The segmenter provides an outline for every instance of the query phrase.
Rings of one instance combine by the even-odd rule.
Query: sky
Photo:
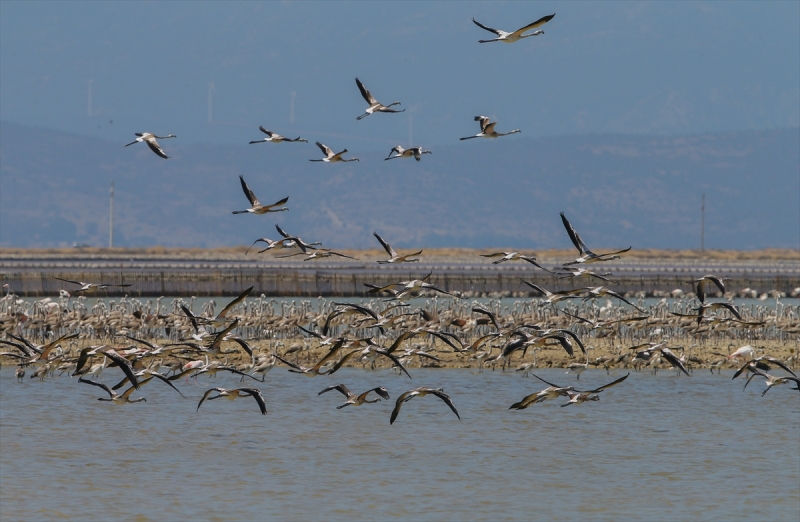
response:
[[[519,129],[528,137],[605,133],[673,135],[800,126],[800,2],[239,2],[26,2],[0,1],[0,118],[5,121],[95,136],[125,143],[137,132],[173,133],[186,143],[241,143],[260,138],[259,124],[287,136],[303,135],[326,140],[333,148],[404,143],[433,147],[479,131],[473,117],[480,114],[498,119],[497,131]],[[486,25],[511,31],[553,12],[557,16],[543,27],[545,34],[510,44],[476,42],[492,35],[470,22],[473,17]],[[366,106],[354,83],[358,76],[381,102],[402,101],[403,114],[377,114],[356,122]]]

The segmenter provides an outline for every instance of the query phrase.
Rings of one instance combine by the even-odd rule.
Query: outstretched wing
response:
[[[562,388],[562,386],[557,385],[545,380],[538,376],[532,373],[530,374],[532,375],[539,380],[547,384],[556,388]]]
[[[207,348],[208,350],[220,347],[223,340],[227,340],[225,338],[229,332],[238,327],[239,319],[237,318],[225,328],[215,334],[215,338]]]
[[[580,237],[571,224],[565,216],[565,215],[562,211],[560,214],[563,223],[569,235],[571,240],[576,248],[578,249],[580,254],[591,253],[585,245]]]
[[[55,279],[66,282],[79,285],[79,286],[83,286],[83,283],[76,281],[64,279],[58,277],[54,277],[54,279]]]
[[[490,120],[488,117],[484,116],[475,116],[473,121],[478,121],[481,129],[481,132],[484,133],[486,128],[489,124]]]
[[[246,298],[253,289],[255,287],[251,286],[240,294],[240,295],[228,304],[217,316],[218,320],[224,318],[227,313],[237,304]]]
[[[169,158],[154,138],[146,140],[148,147],[155,153],[159,156],[165,159]]]
[[[613,386],[622,382],[628,378],[630,374],[630,371],[629,373],[622,377],[612,382],[598,388],[584,393],[598,393],[605,389],[609,388]]]
[[[118,365],[123,372],[128,378],[134,388],[138,389],[139,387],[138,381],[130,362],[125,358],[112,349],[101,352]]]
[[[481,308],[477,307],[473,307],[471,312],[482,314],[488,316],[491,321],[497,330],[500,330],[500,326],[497,321],[495,314],[488,310]]]
[[[378,103],[376,99],[372,96],[368,89],[366,89],[362,82],[356,77],[356,82],[362,96],[368,104],[372,105]]]
[[[78,382],[88,384],[99,387],[103,389],[108,393],[110,397],[114,397],[114,393],[106,384],[97,382],[89,379],[85,379],[82,377],[80,377]]]
[[[720,291],[724,296],[725,290],[723,280],[723,279],[717,276],[711,275],[707,275],[703,277],[705,279],[712,282]]]
[[[286,204],[288,202],[289,198],[288,196],[268,206],[268,208],[270,208]]]
[[[520,256],[521,259],[528,262],[541,269],[549,273],[553,274],[553,272],[547,269],[536,261],[535,259],[528,256]]]
[[[293,369],[300,371],[302,371],[302,367],[283,358],[277,355],[274,355],[276,359]]]
[[[399,360],[399,359],[392,354],[384,350],[380,349],[376,349],[375,352],[388,358],[403,372],[411,379],[410,375],[406,369]]]
[[[280,226],[276,224],[275,226],[277,231],[282,237],[287,238],[292,237],[282,229],[281,228]]]
[[[641,309],[641,308],[627,300],[627,299],[620,294],[611,290],[606,290],[606,293],[624,302],[633,307],[642,313],[647,313],[647,312]]]
[[[219,392],[224,390],[225,389],[221,388],[216,387],[218,388],[213,388],[206,391],[200,401],[196,409],[196,411],[198,411],[203,402],[207,399],[210,394],[215,391]]]
[[[546,296],[552,295],[552,293],[544,289],[533,283],[523,280],[522,281],[522,282],[530,287]]]
[[[259,389],[251,388],[239,388],[239,393],[245,393],[251,395],[255,399],[259,406],[262,415],[266,415],[267,411],[265,401]]]
[[[381,386],[372,389],[364,393],[366,394],[373,391],[381,397],[386,400],[390,400],[390,396],[388,392],[385,387]]]
[[[334,305],[346,307],[351,309],[362,314],[371,317],[376,321],[380,320],[379,319],[378,315],[372,310],[366,307],[353,303],[346,303],[334,302]],[[344,313],[344,310],[341,311]]]
[[[479,22],[473,18],[472,20],[474,24],[485,30],[493,33],[497,35],[497,36],[501,36],[501,32],[498,30],[484,25]]]
[[[545,16],[534,22],[528,25],[517,30],[513,34],[520,36],[527,31],[537,28],[543,25],[552,19],[556,15],[554,14]]]
[[[331,375],[340,369],[352,356],[360,351],[360,349],[356,349],[349,352],[342,357],[339,362],[337,362],[325,375]]]
[[[672,351],[665,347],[661,349],[663,358],[667,360],[671,364],[679,369],[688,376],[690,376],[689,372],[684,365],[680,360]]]
[[[316,142],[316,144],[321,150],[326,157],[330,157],[334,155],[333,151],[327,146],[319,142]]]
[[[390,426],[395,421],[400,411],[402,405],[412,393],[416,392],[416,390],[410,390],[400,395],[396,401],[396,404],[391,414],[390,419]]]
[[[449,396],[443,392],[438,390],[430,390],[428,393],[432,394],[438,397],[445,402],[456,415],[460,421],[460,416],[454,404]]]
[[[243,338],[236,336],[227,339],[235,342],[240,345],[245,352],[252,358],[253,356],[253,350],[249,345]]]
[[[195,331],[199,330],[198,329],[198,325],[196,319],[196,317],[185,305],[181,304],[179,306],[184,313],[190,320],[192,324]]]
[[[392,257],[398,256],[397,255],[396,253],[393,249],[384,239],[375,232],[373,232],[373,234],[383,247],[388,254]]]
[[[253,207],[260,204],[258,200],[253,192],[246,183],[241,174],[239,177],[243,191],[245,195]]]
[[[792,375],[792,376],[797,377],[797,374],[785,364],[779,360],[773,357],[769,356],[765,356],[764,358],[772,363],[776,364],[777,365]]]
[[[272,137],[274,133],[266,129],[262,126],[259,126],[260,131],[266,134],[271,137]]]
[[[168,378],[161,374],[157,372],[151,371],[147,371],[147,374],[162,381],[171,387],[183,397],[185,397],[172,383]]]
[[[326,388],[319,392],[318,395],[325,393],[332,390],[336,390],[343,394],[343,395],[349,399],[353,394],[344,384],[336,384],[338,385],[333,385]]]
[[[728,310],[734,317],[740,321],[743,321],[741,316],[734,306],[728,303],[724,303],[720,302],[721,303],[714,303],[708,306],[711,308],[724,308]]]

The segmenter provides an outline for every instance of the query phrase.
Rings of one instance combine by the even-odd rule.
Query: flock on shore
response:
[[[713,293],[726,294],[723,278],[711,274],[689,281],[695,294],[685,299],[648,306],[603,285],[614,284],[613,274],[588,268],[623,256],[631,247],[600,255],[590,250],[563,212],[560,217],[579,257],[552,270],[532,256],[518,251],[484,254],[496,264],[521,260],[565,280],[598,279],[601,285],[554,292],[527,281],[521,281],[542,297],[507,306],[498,301],[469,302],[430,282],[431,273],[420,279],[366,285],[368,302],[329,302],[321,298],[316,311],[310,301],[279,302],[264,295],[253,299],[251,286],[215,314],[216,302],[208,301],[201,312],[194,312],[193,300],[175,299],[171,306],[125,298],[106,304],[102,298],[89,310],[84,294],[129,285],[59,279],[68,285],[57,298],[30,303],[18,298],[7,285],[0,309],[1,359],[16,364],[16,379],[40,378],[63,373],[106,392],[97,400],[119,404],[147,401],[144,396],[132,397],[146,382],[159,381],[179,394],[180,379],[229,372],[249,383],[233,390],[215,386],[204,392],[196,407],[197,412],[206,401],[252,397],[263,415],[270,400],[255,386],[277,365],[304,377],[333,376],[343,365],[390,366],[403,379],[411,379],[414,366],[437,366],[447,359],[505,371],[516,357],[522,376],[532,375],[548,386],[511,403],[510,410],[522,410],[549,399],[565,398],[564,407],[599,400],[601,392],[625,382],[630,372],[601,386],[584,389],[548,382],[534,373],[535,368],[559,365],[558,357],[542,357],[542,353],[562,352],[569,362],[564,367],[578,379],[591,366],[607,369],[650,370],[671,369],[689,377],[695,368],[736,368],[734,378],[764,379],[764,394],[777,385],[792,384],[800,392],[800,381],[792,368],[798,364],[797,350],[784,360],[767,354],[758,344],[766,340],[783,343],[800,333],[800,307],[776,303],[775,309],[736,306],[732,301],[707,301]],[[279,239],[260,238],[253,242],[267,245],[258,253],[289,251],[277,257],[304,256],[304,261],[330,257],[351,257],[288,233],[276,225]],[[346,400],[338,409],[390,400],[388,384],[355,393],[342,383],[326,385],[318,394],[337,390]],[[430,395],[440,399],[460,419],[455,401],[442,388],[414,387],[398,395],[389,421],[394,424],[405,402]],[[497,38],[479,41],[512,43],[544,32],[539,28],[554,18],[554,13],[510,33],[473,22]],[[240,185],[251,207],[232,213],[264,215],[287,210],[288,196],[265,206],[240,175]],[[358,120],[375,113],[399,113],[397,101],[383,106],[357,77],[357,86],[368,107]],[[419,261],[422,250],[400,255],[378,232],[373,234],[389,256],[377,263],[411,263]],[[481,132],[460,139],[495,138],[520,132],[498,133],[489,117],[475,116]],[[128,146],[144,141],[158,157],[169,157],[157,141],[175,137],[142,132]],[[359,161],[316,141],[324,157],[309,161],[329,163]],[[385,160],[414,157],[418,161],[431,150],[396,146]],[[260,126],[265,138],[250,143],[308,142],[303,137],[287,138]],[[589,352],[599,343],[610,343],[610,353],[592,359]],[[711,351],[699,356],[705,346],[728,342],[728,354]],[[98,380],[113,367],[119,381],[112,386]],[[424,305],[412,306],[410,298],[427,297]],[[747,339],[749,343],[738,348],[730,340]]]
[[[263,383],[267,373],[278,365],[305,377],[331,376],[346,364],[376,367],[381,362],[411,380],[411,366],[437,366],[446,359],[477,364],[479,373],[487,366],[505,371],[517,357],[518,371],[548,385],[511,404],[509,409],[522,410],[549,399],[566,398],[565,406],[599,400],[601,392],[625,381],[631,372],[604,385],[585,389],[551,383],[532,372],[538,367],[561,366],[577,378],[590,367],[657,371],[672,369],[689,377],[695,368],[736,368],[733,378],[763,378],[765,395],[774,386],[791,383],[800,392],[800,381],[793,369],[799,358],[795,349],[785,361],[768,354],[760,343],[787,343],[800,332],[800,307],[777,302],[774,310],[761,306],[735,306],[731,301],[707,301],[716,290],[725,295],[724,279],[710,274],[687,282],[696,291],[689,298],[647,306],[602,286],[552,292],[526,281],[521,282],[542,293],[542,298],[503,306],[500,301],[468,302],[429,282],[430,274],[420,279],[368,285],[369,302],[329,302],[321,297],[316,311],[310,301],[279,302],[264,295],[247,301],[254,287],[249,287],[217,313],[212,299],[195,314],[194,300],[174,299],[171,307],[124,297],[107,305],[102,298],[89,311],[85,295],[113,287],[131,286],[63,280],[78,287],[62,291],[57,301],[48,298],[32,303],[17,298],[8,287],[0,309],[1,344],[13,348],[0,356],[15,362],[19,381],[32,369],[31,378],[68,374],[80,383],[102,388],[108,395],[97,400],[122,404],[147,401],[131,394],[155,378],[184,396],[177,386],[179,380],[226,372]],[[263,415],[267,413],[268,399],[253,385],[230,389],[213,386],[202,395],[196,410],[207,400],[253,397]],[[347,399],[338,409],[390,399],[388,386],[375,387],[355,395],[343,382],[325,387],[319,394],[337,390]],[[399,394],[389,420],[394,424],[405,401],[430,395],[440,398],[460,420],[454,400],[441,388],[417,387]],[[598,255],[589,250],[563,215],[564,224],[581,255],[572,263],[602,263],[630,250]],[[122,379],[114,387],[96,380],[108,367],[122,370]],[[487,255],[496,263],[518,259],[538,265],[533,258],[510,252]],[[722,354],[712,348],[733,339],[748,339],[751,343]],[[390,259],[381,262],[413,262],[420,251],[402,257],[386,244]],[[591,359],[591,344],[610,342],[611,352]],[[553,351],[565,353],[567,364],[539,354]],[[293,248],[303,241],[288,235],[280,248]],[[428,296],[423,306],[415,307],[408,300]],[[574,358],[578,349],[585,358],[581,363]],[[609,281],[604,274],[583,274]],[[597,299],[606,299],[605,306],[597,306]]]

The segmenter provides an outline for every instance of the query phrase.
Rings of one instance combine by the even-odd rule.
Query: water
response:
[[[10,366],[0,372],[0,515],[3,521],[60,519],[211,520],[299,519],[304,520],[400,519],[443,520],[514,519],[671,520],[800,519],[800,401],[796,392],[783,385],[760,397],[763,384],[754,381],[743,393],[742,382],[730,382],[731,372],[713,376],[705,371],[677,379],[673,372],[633,373],[627,381],[602,393],[601,401],[560,408],[564,400],[548,401],[519,412],[506,410],[510,404],[546,386],[521,374],[459,370],[412,370],[413,381],[384,370],[343,369],[333,377],[306,378],[276,367],[259,386],[266,399],[269,415],[261,416],[252,397],[206,402],[197,414],[195,409],[203,390],[214,386],[237,387],[239,379],[222,375],[178,384],[186,400],[161,383],[150,383],[140,391],[149,401],[121,406],[94,400],[105,392],[65,377],[16,384]],[[381,384],[388,388],[394,400],[335,410],[344,398],[335,391],[317,397],[319,390],[342,381],[356,393]],[[437,397],[429,396],[407,402],[393,426],[388,418],[399,393],[418,386],[444,387],[461,414],[461,422]],[[588,387],[607,383],[624,373],[589,370],[582,374],[579,384]],[[558,370],[541,370],[541,376],[558,384],[575,384],[575,377]],[[102,376],[107,384],[116,382],[119,370],[109,369]]]

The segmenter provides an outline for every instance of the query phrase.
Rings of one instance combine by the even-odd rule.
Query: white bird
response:
[[[522,34],[528,31],[540,27],[552,19],[556,15],[554,14],[542,17],[542,18],[511,33],[486,26],[480,23],[473,18],[472,21],[478,26],[497,35],[498,38],[487,40],[479,40],[479,43],[487,43],[499,41],[506,43],[513,43],[523,38],[544,34],[544,30],[538,30],[528,34]]]
[[[423,150],[422,147],[413,147],[409,149],[405,149],[400,145],[399,145],[391,149],[390,154],[385,160],[395,159],[400,158],[409,158],[413,156],[417,161],[421,161],[421,154],[432,154],[431,150]],[[397,154],[392,157],[392,153]]]
[[[286,258],[301,255],[307,256],[303,261],[307,261],[316,259],[327,258],[334,256],[356,260],[357,258],[333,251],[334,250],[320,248],[309,251],[304,244],[298,242],[297,244],[301,251],[292,254],[280,256],[276,256],[276,258]],[[297,238],[289,238],[294,240]]]
[[[709,274],[695,280],[691,282],[696,284],[696,294],[700,302],[704,304],[705,294],[705,284],[710,282],[714,284],[720,291],[724,296],[725,290],[723,280],[721,277]]]
[[[232,400],[244,396],[252,396],[258,404],[262,415],[266,415],[267,411],[265,401],[259,389],[251,388],[226,389],[218,387],[206,391],[198,405],[196,411],[198,411],[203,402],[207,399],[212,400],[223,397]],[[215,391],[219,394],[212,397],[208,396]]]
[[[800,379],[794,376],[786,376],[778,377],[761,371],[756,368],[751,369],[752,374],[747,382],[749,384],[750,380],[757,375],[765,378],[767,387],[762,393],[762,397],[774,386],[788,383],[792,381],[796,383],[799,388],[800,386]]]
[[[631,251],[631,246],[624,250],[603,254],[596,254],[588,249],[577,232],[565,216],[563,212],[560,213],[563,225],[566,229],[571,240],[581,256],[575,260],[564,265],[567,266],[577,264],[601,262],[620,258],[619,254]]]
[[[302,142],[307,143],[307,140],[300,137],[294,139],[290,139],[266,129],[262,126],[258,127],[267,137],[260,140],[251,141],[248,143],[252,144],[268,142],[274,143],[289,142]]]
[[[647,312],[629,301],[624,297],[618,293],[611,290],[603,286],[597,287],[588,287],[584,289],[589,291],[589,293],[585,298],[584,296],[584,301],[593,298],[598,298],[606,296],[614,297],[620,300],[633,307],[642,313],[647,313]]]
[[[275,241],[265,237],[255,240],[253,244],[247,249],[246,254],[250,252],[249,251],[256,243],[261,242],[265,243],[267,247],[263,249],[258,251],[258,253],[262,253],[268,250],[277,249],[289,248],[293,248],[296,244],[290,244],[284,240],[279,240]]]
[[[81,292],[93,292],[97,290],[104,289],[111,287],[119,287],[123,288],[132,286],[132,284],[117,284],[95,283],[90,283],[79,281],[70,280],[64,279],[58,277],[54,277],[54,279],[70,283],[79,285],[81,287],[71,292],[74,294]]]
[[[389,394],[385,387],[382,386],[371,389],[359,395],[354,394],[343,384],[336,384],[328,387],[319,392],[318,395],[325,393],[332,390],[336,390],[343,394],[346,397],[347,401],[336,408],[341,409],[349,405],[360,406],[365,403],[373,403],[380,402],[381,398],[367,399],[367,396],[372,392],[374,392],[386,400],[390,399]]]
[[[511,405],[509,409],[521,410],[526,408],[533,404],[537,404],[545,401],[549,399],[553,399],[566,395],[573,390],[573,387],[561,387],[551,386],[543,390],[536,392],[525,397],[520,401]]]
[[[753,359],[755,356],[755,350],[751,345],[746,345],[741,347],[734,352],[727,356],[729,360],[737,358],[744,360]]]
[[[499,264],[507,261],[522,260],[526,261],[549,273],[554,273],[545,268],[537,262],[535,257],[523,255],[518,252],[497,252],[490,254],[481,254],[481,257],[493,258],[497,257],[501,258],[492,262],[492,264]]]
[[[175,138],[177,136],[173,134],[165,136],[158,136],[148,132],[134,134],[138,137],[132,142],[125,145],[125,147],[144,141],[154,153],[165,159],[169,158],[158,143],[157,139]]]
[[[415,253],[409,254],[402,256],[398,255],[394,249],[380,236],[374,232],[373,234],[383,247],[390,257],[390,259],[383,261],[378,261],[379,264],[389,264],[407,262],[418,262],[419,258],[413,258],[411,257],[419,255],[424,251],[422,250]]]
[[[393,424],[399,414],[402,404],[416,397],[423,397],[428,394],[434,395],[444,401],[456,415],[460,421],[460,416],[457,411],[454,404],[448,395],[443,392],[442,388],[435,389],[426,387],[421,387],[413,390],[409,390],[398,397],[395,407],[391,413],[390,424]]]
[[[493,129],[497,122],[490,122],[490,118],[483,116],[475,116],[474,121],[480,121],[481,132],[473,136],[459,138],[462,140],[466,140],[476,138],[495,138],[521,132],[518,128],[506,133],[498,133]]]
[[[577,296],[585,291],[583,288],[565,291],[551,292],[533,283],[523,280],[522,282],[537,291],[543,294],[547,303],[555,303],[562,300],[579,297]]]
[[[406,109],[398,110],[389,108],[400,103],[401,102],[394,102],[386,106],[377,101],[358,78],[355,80],[363,98],[369,105],[364,114],[356,118],[359,120],[375,112],[384,112],[395,113],[404,112]]]
[[[588,269],[565,266],[561,268],[569,273],[563,275],[558,279],[563,279],[573,277],[592,277],[600,279],[605,281],[614,283],[618,283],[618,281],[614,281],[605,276],[612,276],[612,273],[606,273],[600,274]]]
[[[251,208],[244,210],[236,211],[232,211],[233,214],[239,214],[248,213],[261,214],[284,211],[288,211],[289,207],[274,208],[287,203],[289,198],[287,197],[270,205],[262,205],[245,181],[242,175],[239,176],[242,189],[247,198],[251,204]]]
[[[326,157],[322,159],[314,159],[308,160],[314,162],[346,162],[359,161],[358,158],[347,159],[343,159],[341,156],[349,150],[345,149],[338,153],[334,153],[329,147],[317,141],[316,144],[321,150]]]
[[[589,363],[589,353],[588,353],[591,348],[587,346],[586,355],[586,363],[574,363],[570,364],[566,367],[567,369],[567,373],[575,373],[579,381],[580,377],[580,374],[584,371],[588,369]]]
[[[80,377],[79,382],[99,387],[105,390],[109,394],[109,398],[97,398],[101,401],[112,402],[116,404],[122,404],[140,402],[146,402],[146,398],[142,397],[135,399],[131,399],[130,396],[134,390],[139,388],[135,385],[133,385],[127,389],[124,393],[118,394],[106,385],[101,383]]]

